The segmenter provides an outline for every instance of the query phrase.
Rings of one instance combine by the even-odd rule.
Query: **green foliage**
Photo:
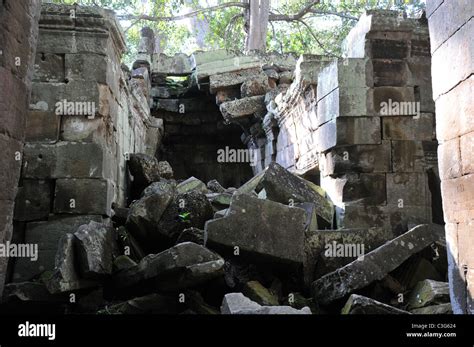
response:
[[[186,223],[190,223],[190,221],[191,213],[189,212],[183,212],[185,213],[181,213],[178,215],[180,222]]]
[[[425,0],[323,0],[313,7],[313,12],[307,14],[302,18],[306,24],[299,21],[274,21],[269,23],[267,41],[268,51],[340,55],[342,41],[364,11],[370,9],[389,9],[406,11],[409,17],[419,15],[424,8]],[[189,54],[199,48],[196,42],[196,34],[189,20],[155,22],[143,20],[125,20],[120,21],[125,31],[128,50],[123,61],[129,65],[134,60],[140,38],[140,29],[145,26],[151,27],[163,42],[163,52],[170,55],[180,52]],[[139,15],[144,14],[155,17],[172,16],[181,15],[196,10],[235,0],[71,0],[53,0],[53,2],[70,4],[75,3],[88,6],[98,6],[114,10],[120,15]],[[204,41],[206,50],[224,48],[231,51],[243,52],[245,39],[243,11],[242,7],[228,7],[210,12],[200,12],[195,18],[208,23],[208,30]],[[285,15],[298,13],[310,0],[272,0],[271,13]]]

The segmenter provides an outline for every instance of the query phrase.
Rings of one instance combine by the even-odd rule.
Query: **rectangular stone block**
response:
[[[390,171],[391,161],[391,149],[390,142],[383,140],[381,145],[367,145],[345,146],[336,148],[325,154],[321,160],[320,167],[321,173],[324,175],[337,176],[344,173],[353,172],[367,173],[388,172]]]
[[[86,214],[95,214],[111,216],[111,208],[114,197],[114,188],[113,184],[110,180],[96,179],[56,179],[54,206],[54,213]]]
[[[77,53],[75,54],[65,54],[65,77],[70,81],[95,81],[99,83],[107,84],[109,82],[107,77],[109,69],[111,70],[113,66],[113,62],[106,56],[92,53]],[[115,71],[118,76],[120,71]]]
[[[474,40],[471,33],[474,31],[474,21],[470,20],[456,32],[443,44],[433,53],[432,62],[432,71],[437,71],[433,76],[433,96],[436,101],[440,95],[449,91],[470,76],[474,71],[474,59],[471,58],[474,56]],[[446,68],[446,64],[449,60],[449,68]]]
[[[29,142],[54,143],[57,142],[59,138],[60,124],[60,117],[53,112],[35,111],[28,111],[26,121],[25,140]]]
[[[28,93],[25,84],[19,79],[14,76],[11,72],[4,68],[0,67],[0,89],[2,92],[2,96],[0,99],[0,132],[5,133],[18,140],[22,140],[24,135],[24,124],[26,116],[27,102]]]
[[[430,4],[430,7],[427,6],[429,11],[429,21],[430,37],[432,44],[432,53],[433,53],[462,26],[472,18],[474,11],[474,3],[469,0],[447,1],[441,2],[438,0],[429,0],[435,4]]]
[[[438,168],[437,153],[438,143],[435,141],[392,141],[392,168],[393,172],[424,172],[429,168]]]
[[[436,101],[436,111],[437,115],[436,120],[436,131],[438,139],[442,141],[452,139],[468,133],[474,131],[474,117],[471,116],[474,114],[474,104],[472,101],[472,95],[474,95],[474,76],[472,76],[445,94],[439,97]]]
[[[399,234],[404,232],[409,229],[417,225],[424,224],[433,222],[432,221],[431,205],[421,206],[405,206],[401,208],[390,206],[384,206],[385,211],[388,216],[389,227],[395,234]]]
[[[35,59],[33,81],[55,83],[65,83],[65,63],[63,54],[58,54],[38,52]]]
[[[371,86],[372,81],[371,79],[370,68],[366,68],[370,62],[368,59],[360,59],[346,58],[344,59],[337,59],[335,60],[321,71],[318,77],[317,88],[317,99],[318,101],[333,91],[337,88],[354,88]]]
[[[339,146],[361,144],[381,144],[381,123],[379,117],[341,117],[334,120],[330,121],[322,125],[316,132],[317,140],[317,147],[319,152],[324,152],[334,147]]]
[[[371,96],[369,88],[365,87],[349,88],[341,87],[332,91],[318,102],[317,107],[317,126],[335,118],[345,116],[364,116],[368,114],[369,105],[371,104]]]
[[[474,220],[470,220],[465,222],[459,223],[457,227],[458,251],[459,251],[458,262],[461,267],[467,266],[471,271],[474,270],[474,252],[472,252],[472,247],[474,247],[474,234],[473,230],[474,224]]]
[[[387,228],[389,227],[389,218],[382,206],[367,206],[356,203],[347,203],[349,204],[344,204],[336,209],[336,224],[338,229],[345,228],[370,228],[374,227]]]
[[[408,84],[410,77],[410,72],[408,68],[407,62],[403,60],[379,59],[372,60],[373,70],[373,78],[375,87],[387,86],[393,86],[402,87]]]
[[[13,282],[19,282],[28,281],[45,271],[53,270],[55,263],[55,257],[59,241],[62,236],[67,233],[74,233],[80,225],[87,224],[91,221],[102,222],[103,217],[90,215],[86,216],[63,217],[53,220],[27,223],[24,243],[27,244],[37,245],[38,249],[38,257],[37,261],[32,261],[28,258],[16,258],[13,273]]]
[[[460,148],[462,163],[462,175],[466,175],[474,173],[474,132],[472,132],[462,136],[460,139]]]
[[[428,186],[427,177],[425,173],[387,173],[387,204],[396,208],[405,208],[405,206],[431,206],[431,195]]]
[[[370,39],[367,43],[367,47],[369,56],[374,59],[406,59],[409,55],[409,50],[410,46],[409,42],[405,41],[401,41],[378,39]]]
[[[435,128],[435,122],[434,115],[426,113],[427,114],[420,114],[419,118],[416,116],[404,116],[382,117],[383,135],[383,140],[417,140],[430,141],[436,139]]]
[[[2,154],[3,158],[0,162],[0,182],[2,182],[2,189],[0,189],[0,200],[5,200],[14,201],[17,190],[18,182],[20,175],[21,163],[22,143],[9,137],[4,134],[0,134],[0,147],[2,150]]]
[[[459,138],[455,138],[439,145],[438,150],[439,173],[442,180],[456,178],[462,176],[462,168],[461,155],[460,142]]]
[[[415,102],[416,102],[415,95],[413,87],[377,87],[372,90],[373,105],[375,114],[383,116],[415,115],[417,110]]]
[[[368,205],[384,205],[387,199],[385,187],[386,185],[386,181],[385,174],[369,174],[363,173],[359,174],[349,173],[337,178],[333,178],[328,176],[321,179],[321,186],[329,195],[334,203],[343,203],[356,201],[361,204]]]
[[[24,179],[16,197],[15,202],[14,219],[18,221],[29,221],[45,219],[47,218],[50,212],[51,204],[52,182],[48,180],[32,180]]]
[[[56,30],[52,30],[41,28],[38,40],[37,53],[44,53],[66,54],[75,53],[93,53],[106,55],[109,49],[112,53],[112,47],[109,41],[109,33],[70,31]]]
[[[474,213],[474,174],[468,175],[453,179],[443,180],[441,183],[441,188],[443,199],[443,209],[446,222],[451,223],[462,223],[470,221]]]
[[[110,170],[107,159],[104,155],[102,148],[98,145],[94,143],[59,142],[53,145],[39,144],[27,144],[24,149],[23,168],[23,177],[28,178],[44,179],[49,178],[69,178],[73,177],[80,178],[100,178],[107,177]]]
[[[252,67],[254,68],[245,69],[234,71],[227,72],[209,76],[210,88],[210,92],[214,94],[220,89],[231,88],[239,85],[251,78],[259,75],[262,71],[261,67]]]

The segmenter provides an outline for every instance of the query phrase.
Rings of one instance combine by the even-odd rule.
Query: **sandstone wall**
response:
[[[345,42],[345,58],[331,60],[326,57],[303,55],[296,65],[295,79],[286,92],[277,96],[263,122],[267,136],[267,159],[269,150],[275,153],[275,159],[285,167],[304,175],[318,170],[321,176],[320,184],[336,205],[336,227],[385,227],[398,233],[408,229],[409,225],[432,221],[432,208],[440,203],[438,182],[434,112],[431,87],[428,26],[420,20],[404,18],[400,13],[393,11],[368,11],[349,34]],[[384,102],[415,107],[409,112],[388,108],[394,112],[385,113],[381,106]],[[436,220],[442,223],[442,216],[436,213]]]
[[[22,172],[19,192],[15,204],[15,242],[39,244],[39,259],[35,263],[25,258],[17,259],[13,268],[13,281],[28,280],[45,270],[50,270],[54,265],[54,256],[59,239],[65,232],[74,232],[77,227],[91,220],[108,221],[113,214],[113,206],[125,206],[129,177],[126,165],[128,154],[136,152],[154,154],[161,129],[160,124],[151,119],[149,105],[150,82],[148,69],[141,67],[131,72],[121,66],[121,57],[125,49],[123,35],[112,11],[75,6],[63,6],[43,4],[39,27],[39,37],[34,68],[32,91],[29,111],[26,116],[26,141],[22,163]]]
[[[21,156],[24,140],[25,122],[28,106],[31,87],[32,69],[35,54],[40,6],[40,0],[27,0],[23,1],[5,0],[0,3],[0,90],[2,94],[0,101],[0,146],[3,152],[0,171],[0,179],[2,186],[0,197],[0,242],[4,243],[10,240],[12,235],[12,221],[14,204],[20,172],[21,162]],[[6,273],[7,259],[1,258],[0,263],[0,297],[2,292]]]
[[[436,124],[438,141],[439,169],[442,182],[443,208],[446,221],[446,236],[449,252],[449,276],[452,308],[455,313],[474,313],[474,259],[472,249],[474,245],[473,229],[474,157],[474,114],[473,99],[474,79],[473,75],[474,67],[474,20],[474,3],[469,0],[450,1],[444,0],[428,0],[427,5],[427,14],[429,22],[431,42],[433,85],[433,96],[436,103]]]

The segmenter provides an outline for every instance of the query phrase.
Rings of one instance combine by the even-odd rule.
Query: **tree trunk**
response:
[[[270,0],[250,0],[249,22],[246,43],[246,52],[255,51],[264,52],[266,49],[266,39],[268,27],[268,22],[270,7]]]

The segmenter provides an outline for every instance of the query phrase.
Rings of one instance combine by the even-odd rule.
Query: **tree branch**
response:
[[[192,17],[204,12],[209,12],[217,10],[231,7],[235,7],[248,8],[248,4],[243,3],[239,2],[229,2],[223,4],[206,8],[196,10],[183,15],[175,16],[169,16],[157,17],[145,15],[122,15],[116,16],[122,20],[140,20],[140,19],[157,22],[163,21],[166,22],[172,21],[176,21]]]
[[[334,57],[338,57],[338,56],[328,51],[320,41],[314,32],[311,28],[307,23],[300,19],[298,22],[302,23],[318,44],[324,52],[330,56]]]
[[[325,11],[319,10],[311,9],[310,8],[309,13],[315,14],[326,15],[332,15],[347,19],[357,21],[358,19],[357,17],[353,16],[343,13],[331,11]]]
[[[314,0],[308,3],[308,4],[295,14],[286,15],[278,14],[271,13],[269,16],[269,21],[297,21],[299,20],[305,15],[311,11],[312,7],[320,3],[320,0]]]

